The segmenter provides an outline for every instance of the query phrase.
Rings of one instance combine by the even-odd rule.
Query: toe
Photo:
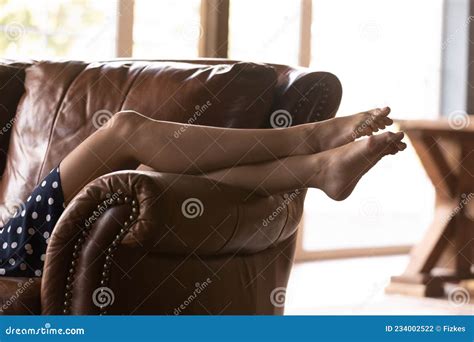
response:
[[[378,132],[379,129],[377,120],[373,119],[369,121],[370,129],[371,127],[372,132]]]
[[[377,108],[373,109],[370,111],[369,112],[376,116],[381,117],[385,117],[389,115],[390,111],[391,111],[389,107],[386,107],[382,108]]]
[[[391,118],[387,117],[383,117],[381,118],[386,126],[389,126],[393,124],[393,120]]]
[[[390,135],[393,142],[400,142],[404,137],[404,133],[402,132],[395,132],[397,133],[393,133]]]
[[[403,142],[398,142],[396,145],[399,151],[402,151],[406,149],[407,145]]]
[[[387,106],[387,107],[382,108],[380,114],[381,116],[385,116],[385,117],[389,115],[391,111],[390,107]]]
[[[377,123],[378,128],[383,130],[384,128],[385,130],[386,125],[384,121],[385,120],[381,120],[382,118],[377,118],[375,121],[376,125]],[[384,118],[386,117],[382,117]]]

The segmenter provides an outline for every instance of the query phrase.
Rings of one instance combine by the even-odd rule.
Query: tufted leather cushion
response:
[[[276,73],[272,67],[253,63],[239,63],[213,66],[170,62],[129,62],[120,61],[87,64],[83,62],[40,62],[27,69],[25,83],[26,93],[19,106],[13,131],[7,163],[0,190],[0,202],[8,203],[22,201],[41,178],[73,149],[92,133],[115,112],[124,109],[133,109],[155,119],[228,127],[262,127],[273,100],[273,89],[276,79]]]

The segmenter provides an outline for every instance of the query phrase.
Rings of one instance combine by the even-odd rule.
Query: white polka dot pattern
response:
[[[59,168],[54,168],[33,191],[26,201],[23,209],[20,215],[16,214],[5,224],[6,230],[1,227],[0,234],[0,276],[41,277],[44,264],[46,257],[46,247],[50,240],[52,232],[57,221],[64,210],[64,201],[60,181]]]

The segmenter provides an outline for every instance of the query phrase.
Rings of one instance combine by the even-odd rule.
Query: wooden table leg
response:
[[[414,247],[411,253],[410,261],[404,273],[400,276],[392,277],[391,282],[386,289],[386,293],[395,293],[411,295],[437,297],[443,295],[445,282],[458,282],[464,279],[473,279],[472,269],[473,255],[474,223],[469,213],[474,202],[474,144],[452,141],[450,146],[456,148],[453,150],[441,145],[441,140],[424,132],[414,131],[407,132],[436,190],[436,203],[434,220],[421,242]]]

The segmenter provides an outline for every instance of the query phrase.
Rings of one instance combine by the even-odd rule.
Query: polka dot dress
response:
[[[17,212],[0,230],[0,276],[35,277],[41,277],[45,258],[46,250],[53,228],[64,210],[64,201],[60,179],[59,168],[54,168],[33,191]]]

